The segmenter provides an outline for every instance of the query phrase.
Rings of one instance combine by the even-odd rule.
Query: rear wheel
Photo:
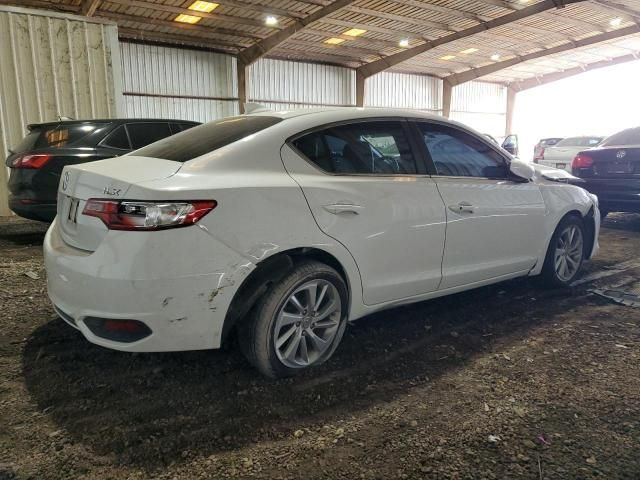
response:
[[[242,349],[249,361],[265,375],[276,378],[293,375],[307,368],[321,364],[333,354],[342,337],[346,325],[347,309],[347,288],[339,274],[329,266],[315,261],[304,261],[298,265],[263,296],[246,320],[240,325],[239,336]]]
[[[585,255],[585,235],[584,224],[581,218],[572,215],[564,218],[559,224],[552,237],[546,257],[542,272],[542,277],[545,281],[546,285],[564,287],[569,286],[572,281],[576,279],[580,272]]]

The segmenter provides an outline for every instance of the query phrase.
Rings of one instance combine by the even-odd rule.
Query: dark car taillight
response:
[[[194,224],[216,207],[218,203],[214,200],[204,201],[154,202],[140,201],[118,201],[102,199],[89,199],[84,207],[83,215],[98,217],[110,230],[149,231],[189,226]]]
[[[16,158],[12,161],[11,167],[19,169],[37,169],[41,168],[48,163],[51,159],[53,155],[46,153],[40,154],[29,154],[21,155]]]
[[[589,168],[593,166],[594,162],[593,158],[587,155],[583,154],[578,154],[573,160],[571,166],[572,169],[584,169]]]

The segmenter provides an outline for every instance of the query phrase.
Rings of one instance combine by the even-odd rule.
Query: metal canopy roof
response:
[[[28,0],[16,1],[0,0],[0,4],[12,4],[108,18],[118,23],[121,38],[142,40],[213,49],[234,54],[246,66],[262,56],[305,61],[329,63],[356,68],[359,76],[364,78],[383,70],[431,75],[443,78],[453,85],[475,79],[514,85],[518,88],[526,88],[555,78],[563,72],[565,76],[592,68],[634,59],[640,50],[640,0],[281,0],[270,1],[248,0],[215,0],[219,5],[209,14],[187,9],[194,0]],[[194,25],[174,21],[179,14],[195,15],[202,18]],[[367,30],[358,36],[344,35],[352,28]],[[277,25],[266,26],[266,15],[276,16]],[[331,37],[343,41],[332,46],[324,42]],[[408,41],[408,45],[399,46],[401,40]]]

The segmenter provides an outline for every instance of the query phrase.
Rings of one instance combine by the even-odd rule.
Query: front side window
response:
[[[401,122],[397,121],[372,121],[334,126],[307,134],[293,141],[293,145],[312,162],[326,173],[340,174],[404,175],[416,173],[416,166],[414,157]]]
[[[135,149],[141,148],[164,138],[171,136],[172,134],[168,123],[152,122],[144,122],[139,123],[133,123],[127,124],[127,128],[132,146]]]
[[[435,166],[437,175],[446,176],[476,177],[487,178],[505,178],[508,171],[507,164],[504,158],[487,144],[466,132],[444,125],[422,123],[418,125],[428,151]]]

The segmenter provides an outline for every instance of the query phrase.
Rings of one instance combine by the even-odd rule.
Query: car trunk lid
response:
[[[175,174],[182,166],[180,162],[144,157],[125,156],[121,157],[72,166],[68,166],[63,170],[58,190],[58,204],[57,217],[62,238],[68,245],[91,252],[97,248],[108,231],[107,227],[98,218],[82,215],[86,201],[91,198],[118,200],[125,199],[129,188],[134,184],[166,178]]]
[[[619,147],[615,146],[587,150],[579,154],[591,158],[593,161],[589,167],[581,168],[574,168],[574,175],[584,178],[609,178],[613,179],[640,178],[640,146]]]

